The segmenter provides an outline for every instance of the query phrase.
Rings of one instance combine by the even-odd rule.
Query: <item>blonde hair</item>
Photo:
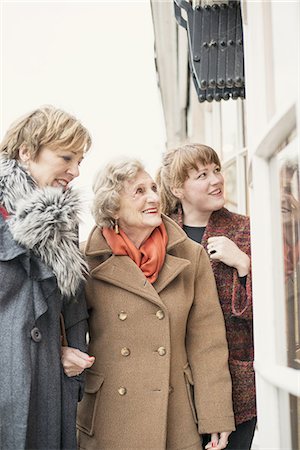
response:
[[[0,154],[4,155],[9,159],[19,159],[19,150],[22,145],[28,149],[33,159],[36,159],[41,149],[46,146],[54,150],[58,147],[64,150],[82,150],[84,153],[88,151],[91,145],[91,138],[89,133],[86,128],[82,125],[78,119],[64,111],[56,108],[50,105],[46,105],[31,112],[20,118],[11,125],[4,137],[0,145]]]
[[[205,145],[197,144],[188,144],[168,151],[164,154],[162,164],[158,172],[156,179],[160,193],[162,212],[167,215],[170,215],[176,212],[180,202],[174,195],[171,190],[174,188],[181,188],[189,175],[189,171],[193,169],[198,170],[198,164],[205,165],[214,163],[221,168],[221,164],[217,153],[211,148]]]
[[[94,198],[92,209],[92,213],[98,227],[112,227],[114,222],[114,218],[120,207],[120,194],[124,187],[124,182],[134,179],[138,173],[145,170],[144,166],[139,160],[125,158],[120,160],[112,161],[97,173],[93,184]]]

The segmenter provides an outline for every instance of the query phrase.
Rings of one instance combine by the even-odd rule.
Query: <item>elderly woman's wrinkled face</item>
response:
[[[77,151],[65,150],[57,149],[53,150],[44,146],[39,152],[36,159],[32,159],[27,149],[20,150],[20,158],[22,163],[27,167],[30,174],[39,187],[51,186],[56,187],[62,187],[63,189],[67,189],[68,185],[73,179],[79,175],[79,165],[83,158],[83,151]]]
[[[120,208],[117,215],[120,226],[129,237],[135,235],[137,238],[152,234],[151,233],[156,227],[160,225],[162,220],[161,217],[160,202],[156,184],[147,172],[141,170],[134,179],[129,181],[125,181],[124,188],[120,194]]]

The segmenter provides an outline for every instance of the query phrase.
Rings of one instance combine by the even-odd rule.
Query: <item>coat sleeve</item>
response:
[[[246,286],[244,287],[240,282],[237,271],[238,270],[234,269],[233,276],[233,284],[231,306],[232,314],[237,317],[245,319],[252,320],[253,316],[252,307],[252,288],[251,265],[250,270],[247,275]],[[243,225],[239,231],[239,241],[237,244],[240,249],[249,256],[251,261],[250,227],[250,222],[248,217],[245,217]]]
[[[83,283],[80,288],[76,297],[72,299],[64,301],[62,313],[63,314],[68,343],[72,347],[78,348],[83,351],[86,351],[86,340],[87,324],[88,314],[85,297]]]
[[[188,318],[186,342],[189,363],[191,367],[194,386],[194,398],[198,421],[199,434],[235,430],[232,406],[232,394],[231,379],[228,367],[228,350],[226,338],[224,320],[217,294],[215,281],[208,257],[204,249],[199,245],[195,280],[194,301]]]
[[[62,314],[63,314],[68,345],[70,347],[76,348],[83,352],[87,352],[87,340],[86,338],[88,330],[88,315],[85,298],[83,285],[75,299],[65,301]],[[84,373],[83,374],[75,377],[67,377],[64,373],[64,383],[69,384],[74,386],[73,390],[77,387],[76,402],[81,400],[83,395]]]

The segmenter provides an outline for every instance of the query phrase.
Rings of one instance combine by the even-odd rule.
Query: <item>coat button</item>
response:
[[[161,356],[167,355],[166,354],[166,349],[163,347],[159,347],[157,350],[158,354]]]
[[[127,391],[128,390],[124,387],[119,387],[118,390],[119,395],[123,396],[126,395]]]
[[[169,388],[169,394],[173,393],[174,389],[173,386],[170,385]]]
[[[118,314],[118,318],[122,321],[126,320],[127,318],[127,313],[123,311],[122,311]]]
[[[156,317],[160,320],[164,319],[165,315],[163,311],[162,310],[158,310],[156,313]]]
[[[41,341],[42,337],[42,335],[40,331],[37,327],[34,327],[31,331],[31,337],[33,341],[38,343],[39,342]]]
[[[131,353],[129,348],[125,347],[124,346],[121,350],[121,355],[125,357],[129,356],[130,354]]]

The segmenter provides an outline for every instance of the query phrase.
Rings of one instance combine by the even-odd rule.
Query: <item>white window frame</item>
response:
[[[244,107],[243,102],[241,99],[237,104],[236,116],[235,120],[237,128],[237,149],[235,149],[231,156],[222,160],[222,167],[224,170],[234,163],[236,164],[237,176],[236,180],[237,198],[237,213],[246,215],[248,214],[247,207],[247,182],[246,171],[247,169],[246,164],[247,150],[245,147],[245,137],[244,114]],[[222,122],[221,102],[215,106],[218,107],[219,113],[220,145],[223,156],[222,128],[223,126]]]
[[[284,277],[279,183],[276,174],[275,162],[272,158],[296,127],[297,110],[296,105],[292,104],[283,112],[274,117],[264,134],[255,146],[251,162],[252,186],[250,210],[252,237],[253,294],[255,354],[255,365],[257,388],[259,439],[260,449],[291,449],[289,394],[300,397],[300,371],[286,366],[286,335]],[[291,145],[299,145],[299,140],[297,136]]]

